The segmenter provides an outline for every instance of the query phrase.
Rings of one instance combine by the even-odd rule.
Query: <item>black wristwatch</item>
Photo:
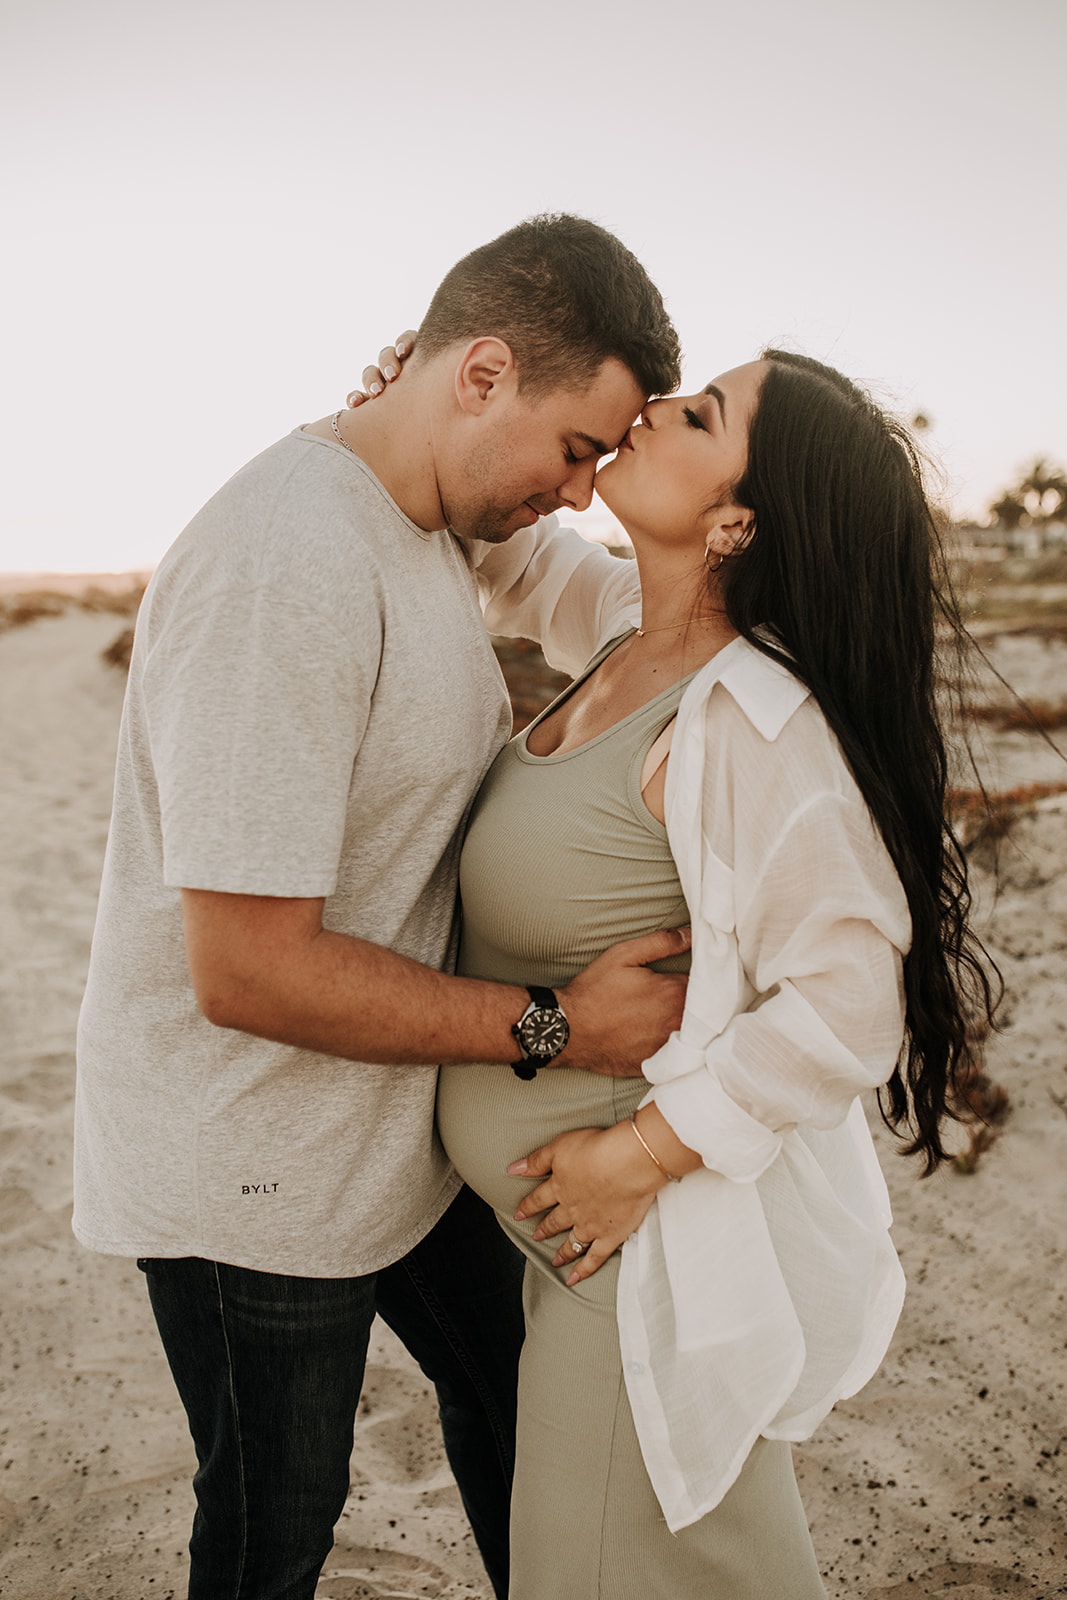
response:
[[[555,993],[549,988],[531,985],[527,988],[532,1001],[511,1030],[518,1043],[522,1055],[519,1061],[511,1064],[516,1076],[527,1081],[534,1078],[538,1067],[549,1063],[563,1051],[569,1039],[569,1026],[565,1014],[559,1005]]]

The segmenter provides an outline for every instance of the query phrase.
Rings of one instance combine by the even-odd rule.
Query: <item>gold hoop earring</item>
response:
[[[717,561],[714,566],[711,565],[708,558],[711,553],[711,546],[705,546],[704,563],[706,568],[709,573],[717,573],[723,564],[724,556],[721,552],[718,554]]]

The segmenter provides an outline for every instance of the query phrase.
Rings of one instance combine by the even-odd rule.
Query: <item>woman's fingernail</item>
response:
[[[398,356],[402,357],[406,354],[408,346],[407,346],[406,342],[400,341],[395,347]]]
[[[573,1271],[566,1281],[566,1287],[572,1287],[581,1281],[577,1271]]]
[[[398,374],[398,369],[390,365],[384,368],[384,375],[387,380],[392,380],[396,378]]]
[[[527,1171],[527,1160],[524,1158],[510,1164],[507,1169],[507,1175],[525,1175]]]
[[[545,1236],[540,1227],[537,1228],[532,1236],[534,1241],[541,1242],[544,1240]]]
[[[375,381],[370,384],[369,391],[372,395],[380,395],[383,391],[383,385]]]

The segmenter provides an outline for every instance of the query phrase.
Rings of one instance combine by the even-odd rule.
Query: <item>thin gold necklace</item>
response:
[[[637,636],[643,637],[647,634],[684,628],[694,625],[704,625],[716,622],[718,618],[693,618],[685,622],[669,625],[664,625],[648,629],[639,627],[635,631]]]

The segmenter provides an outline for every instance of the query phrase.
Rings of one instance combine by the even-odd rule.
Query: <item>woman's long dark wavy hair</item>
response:
[[[879,1099],[885,1121],[911,1138],[905,1153],[922,1153],[928,1175],[947,1157],[939,1133],[971,1066],[968,1023],[977,1015],[991,1021],[999,998],[981,945],[967,927],[970,899],[965,858],[946,818],[947,756],[937,705],[939,643],[944,639],[955,652],[965,637],[952,594],[936,523],[924,490],[921,461],[907,432],[843,375],[807,357],[767,349],[768,368],[750,428],[747,466],[732,495],[755,516],[755,532],[745,548],[724,562],[718,577],[729,620],[757,649],[789,666],[816,698],[846,758],[898,872],[911,911],[912,945],[904,964],[906,1036],[899,1060]]]

